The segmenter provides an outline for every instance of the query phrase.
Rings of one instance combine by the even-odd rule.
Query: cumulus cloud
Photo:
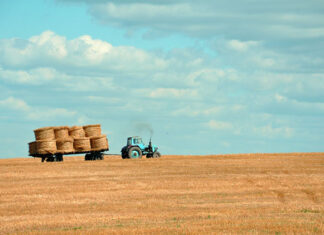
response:
[[[245,42],[237,40],[229,40],[227,44],[230,49],[235,50],[241,52],[247,51],[249,48],[255,46],[259,44],[259,42],[253,41],[249,41]]]
[[[260,40],[261,38],[278,39],[289,39],[318,38],[324,36],[323,16],[318,9],[323,9],[323,5],[318,1],[295,1],[293,6],[288,2],[276,0],[270,3],[265,1],[248,1],[248,0],[236,2],[235,6],[230,2],[224,0],[215,2],[211,1],[185,1],[181,0],[173,1],[144,1],[140,0],[134,1],[90,1],[80,0],[80,2],[86,2],[89,6],[89,10],[93,17],[104,24],[127,28],[128,29],[144,27],[152,31],[162,31],[167,33],[174,32],[181,32],[191,36],[203,38],[213,37],[219,35],[242,40]],[[302,13],[299,9],[303,9]]]
[[[146,69],[165,66],[163,60],[148,53],[140,49],[135,48],[131,46],[122,46],[114,47],[107,42],[95,39],[93,39],[88,35],[81,36],[73,40],[69,40],[50,31],[45,31],[40,35],[34,36],[27,40],[15,39],[2,39],[0,42],[0,63],[9,68],[26,68],[56,66],[62,68],[77,68],[81,69],[85,68],[100,69],[100,71],[115,70],[119,70],[127,68],[139,71]]]
[[[199,95],[197,90],[193,89],[185,89],[167,88],[159,88],[155,89],[138,89],[137,92],[138,94],[142,94],[144,96],[152,98],[166,98],[171,97],[169,98],[184,99],[192,99],[199,98]]]
[[[29,112],[31,109],[31,107],[24,101],[23,100],[12,97],[11,97],[6,98],[8,99],[0,100],[0,105],[7,108],[16,110],[24,112]]]
[[[58,117],[71,117],[77,114],[76,113],[75,111],[71,111],[63,108],[55,108],[41,107],[43,108],[37,107],[33,107],[29,105],[23,100],[18,98],[12,97],[8,97],[8,98],[1,100],[0,101],[0,105],[2,109],[13,110],[19,111],[20,113],[24,114],[26,119],[33,120],[52,120]]]
[[[210,120],[207,124],[208,127],[214,130],[230,130],[234,128],[233,124],[232,124],[229,122],[214,120]]]
[[[288,127],[274,127],[270,124],[265,126],[259,127],[254,127],[253,130],[255,134],[260,135],[264,137],[271,138],[280,137],[284,136],[285,138],[289,138],[293,136],[294,131],[292,128]]]
[[[49,82],[49,81],[54,79],[54,78],[58,77],[58,74],[56,70],[52,68],[37,68],[29,70],[6,70],[0,67],[0,78],[6,81],[11,83],[30,84],[36,85]]]

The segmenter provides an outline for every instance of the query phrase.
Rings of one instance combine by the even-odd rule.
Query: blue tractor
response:
[[[161,154],[157,151],[158,147],[152,144],[150,139],[149,145],[146,146],[143,142],[141,137],[135,136],[131,137],[128,137],[127,141],[127,145],[122,148],[121,151],[121,155],[123,159],[141,158],[144,155],[146,155],[146,158],[157,158],[161,157]]]

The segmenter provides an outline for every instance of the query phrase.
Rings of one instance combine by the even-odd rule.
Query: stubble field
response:
[[[105,156],[105,161],[84,161],[82,157],[65,157],[63,162],[47,162],[41,163],[39,159],[28,158],[0,160],[0,234],[184,234],[217,234],[221,233],[252,234],[324,234],[324,153],[292,153],[290,154],[256,154],[197,156],[164,156],[160,159],[123,160],[118,156]]]

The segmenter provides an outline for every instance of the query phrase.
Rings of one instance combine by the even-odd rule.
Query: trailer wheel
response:
[[[56,162],[60,162],[63,161],[63,154],[59,154],[61,153],[55,155],[55,160]]]
[[[160,158],[161,156],[162,155],[158,152],[154,152],[153,154],[153,158]]]
[[[94,153],[93,154],[93,160],[103,160],[104,159],[103,154],[102,152],[96,152]]]
[[[99,160],[104,160],[104,154],[100,152],[99,156]]]
[[[136,147],[131,147],[128,152],[128,157],[131,158],[142,158],[142,152],[140,148]]]
[[[85,161],[87,161],[92,160],[90,158],[90,154],[88,152],[85,156]]]

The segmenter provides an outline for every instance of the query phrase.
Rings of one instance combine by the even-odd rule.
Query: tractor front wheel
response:
[[[131,147],[128,152],[128,157],[132,159],[133,158],[142,158],[142,152],[140,148],[136,147]]]
[[[158,152],[154,152],[153,154],[153,158],[160,158],[161,156],[162,155]]]

